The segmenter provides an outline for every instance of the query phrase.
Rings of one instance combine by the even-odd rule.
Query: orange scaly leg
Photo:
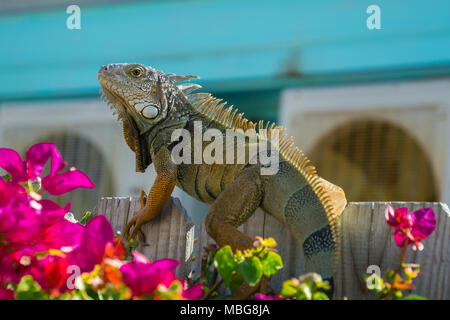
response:
[[[176,180],[173,175],[163,174],[158,174],[156,179],[150,191],[146,202],[144,201],[145,193],[143,190],[141,193],[140,200],[141,208],[135,212],[133,218],[128,223],[125,228],[125,238],[128,240],[134,239],[138,235],[141,241],[145,241],[144,236],[140,228],[144,224],[153,219],[157,216],[169,199],[176,184]],[[131,234],[130,233],[130,228],[133,228]]]

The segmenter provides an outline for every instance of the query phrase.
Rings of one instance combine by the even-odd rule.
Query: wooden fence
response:
[[[362,276],[367,273],[370,265],[384,273],[387,269],[395,269],[398,265],[401,249],[395,245],[392,235],[392,229],[385,224],[384,212],[387,202],[365,202],[363,203],[350,203],[341,216],[341,237],[342,243],[340,261],[336,278],[335,298],[340,299],[371,299],[375,298],[372,292],[368,292]],[[140,245],[138,250],[152,260],[169,257],[182,261],[181,265],[176,271],[178,276],[195,276],[199,274],[203,247],[214,242],[207,234],[203,223],[194,226],[178,198],[171,198],[159,216],[142,228],[145,235],[147,245]],[[405,262],[423,264],[422,273],[415,282],[416,286],[414,293],[433,299],[450,299],[450,212],[446,204],[440,203],[393,202],[389,203],[395,208],[407,206],[411,211],[426,207],[433,207],[437,217],[437,227],[434,233],[424,241],[425,250],[418,252],[408,251]],[[294,239],[279,222],[259,209],[240,229],[251,236],[274,237],[278,243],[277,248],[283,259],[284,267],[270,282],[271,287],[278,293],[283,281],[306,272],[304,267],[302,250],[297,246]],[[121,198],[101,198],[94,210],[94,214],[104,214],[111,222],[115,231],[122,232],[127,222],[138,208],[139,202],[137,198],[125,197]]]

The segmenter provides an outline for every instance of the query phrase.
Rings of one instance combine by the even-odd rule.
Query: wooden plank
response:
[[[278,252],[282,258],[284,266],[277,274],[273,276],[268,286],[275,292],[280,292],[283,281],[284,281],[293,277],[297,277],[306,272],[304,261],[303,251],[298,246],[296,241],[289,231],[287,231],[285,227],[273,217],[267,214],[266,213],[264,229],[264,237],[272,237],[276,240]]]
[[[367,244],[371,231],[371,224],[366,222],[371,221],[373,213],[372,203],[362,204],[354,203],[350,203],[341,216],[341,249],[340,262],[338,266],[336,281],[336,294],[337,298],[341,298],[352,292],[358,293],[360,298],[360,293],[364,291],[365,285],[362,280],[362,272],[366,272],[368,265],[368,255]],[[362,242],[366,245],[361,246]]]
[[[177,276],[184,277],[190,274],[193,250],[193,233],[194,227],[190,219],[181,205],[178,199],[171,198],[162,211],[152,222],[143,226],[142,230],[146,237],[146,244],[140,244],[137,250],[152,261],[164,258],[172,258],[180,261],[180,265],[176,270]],[[135,211],[140,208],[139,198],[121,197],[119,198],[101,198],[95,209],[95,214],[104,214],[111,223],[115,232],[122,232],[127,222],[131,220]]]

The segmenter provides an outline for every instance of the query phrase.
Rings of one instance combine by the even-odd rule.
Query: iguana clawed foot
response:
[[[140,242],[145,243],[145,236],[141,230],[141,226],[145,223],[141,218],[145,215],[146,205],[146,199],[147,195],[146,195],[145,191],[141,190],[140,197],[140,209],[134,213],[133,217],[127,224],[124,231],[125,240],[129,241],[135,239],[137,234],[139,238]],[[131,227],[132,228],[131,235],[130,232]]]

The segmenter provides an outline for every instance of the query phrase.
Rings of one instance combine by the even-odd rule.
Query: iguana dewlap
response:
[[[339,216],[347,203],[342,189],[320,178],[303,153],[294,146],[291,138],[283,133],[279,138],[277,149],[279,156],[278,171],[271,175],[261,175],[261,169],[264,165],[246,158],[243,164],[234,158],[234,163],[176,163],[171,154],[181,141],[171,141],[175,129],[183,129],[194,135],[195,129],[205,133],[212,128],[224,135],[230,130],[238,134],[251,131],[258,141],[269,141],[279,127],[253,123],[231,108],[223,108],[226,104],[206,93],[192,93],[199,85],[180,82],[197,77],[169,74],[138,64],[111,64],[100,68],[98,78],[107,102],[112,105],[122,123],[125,140],[136,156],[136,171],[143,172],[152,162],[158,175],[144,204],[145,191],[141,193],[141,208],[126,227],[125,234],[129,239],[142,235],[139,228],[158,214],[170,197],[175,185],[202,202],[211,205],[205,222],[207,232],[220,246],[229,245],[236,249],[250,248],[254,241],[236,228],[242,224],[260,207],[278,220],[290,231],[304,251],[307,270],[317,272],[325,278],[332,279],[339,247]],[[202,142],[201,151],[208,146],[210,142]],[[250,142],[245,142],[246,156],[250,147]],[[193,153],[195,148],[193,138],[191,149]],[[223,138],[223,148],[229,147]]]

